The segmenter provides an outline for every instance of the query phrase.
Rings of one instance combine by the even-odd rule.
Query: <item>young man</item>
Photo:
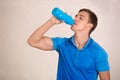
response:
[[[91,10],[87,9],[81,9],[77,14],[75,17],[75,21],[74,25],[71,26],[71,30],[74,31],[74,35],[72,37],[68,38],[59,38],[61,37],[51,38],[43,35],[47,32],[45,31],[47,31],[56,24],[59,24],[63,22],[61,21],[60,21],[54,17],[52,17],[45,23],[41,26],[32,34],[28,40],[28,43],[33,47],[35,47],[44,50],[56,50],[59,54],[58,70],[57,75],[57,80],[97,80],[98,74],[100,78],[100,80],[110,80],[110,76],[109,67],[108,58],[107,54],[103,48],[90,37],[91,32],[96,28],[97,24],[97,17]]]

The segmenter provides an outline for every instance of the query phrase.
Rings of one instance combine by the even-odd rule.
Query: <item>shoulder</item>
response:
[[[93,46],[92,44],[93,48],[94,54],[96,66],[96,68],[99,72],[103,71],[101,72],[105,71],[108,71],[110,69],[108,59],[108,55],[104,48],[100,46],[97,42],[93,41]]]
[[[67,40],[69,38],[63,37],[55,37],[51,38],[53,42],[59,43],[60,44]]]
[[[54,50],[58,49],[59,46],[63,43],[69,39],[70,38],[62,37],[53,37],[55,38],[51,38],[53,45],[53,49],[56,49]]]
[[[101,57],[107,57],[108,56],[107,53],[103,47],[95,41],[93,40],[92,46],[92,50],[93,50],[97,58],[98,56]]]

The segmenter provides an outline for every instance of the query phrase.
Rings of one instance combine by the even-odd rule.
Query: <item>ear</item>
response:
[[[88,26],[90,30],[93,26],[93,24],[89,23]]]

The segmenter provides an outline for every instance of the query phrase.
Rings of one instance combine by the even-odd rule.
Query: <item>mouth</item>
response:
[[[72,27],[77,25],[75,22],[72,26]]]
[[[77,23],[74,23],[74,25],[77,25]]]

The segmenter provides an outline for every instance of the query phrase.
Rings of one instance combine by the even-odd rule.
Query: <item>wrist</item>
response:
[[[59,24],[63,22],[63,21],[58,20],[58,19],[53,16],[49,19],[52,24]]]
[[[50,24],[55,25],[56,23],[54,19],[52,18],[51,17],[48,21]]]
[[[45,24],[46,26],[51,27],[55,25],[56,24],[53,20],[49,19]]]

